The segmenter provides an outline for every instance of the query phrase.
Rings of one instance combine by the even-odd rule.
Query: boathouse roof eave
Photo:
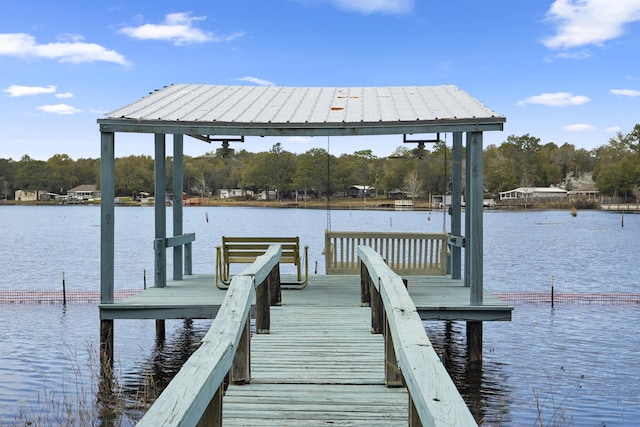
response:
[[[255,136],[261,137],[278,136],[305,136],[310,137],[333,136],[354,136],[461,132],[503,131],[505,120],[495,120],[477,119],[472,121],[450,120],[441,120],[426,122],[398,123],[385,122],[373,123],[324,123],[320,124],[306,123],[267,124],[247,123],[204,123],[158,120],[112,119],[99,119],[100,131],[105,132],[176,134],[196,135]]]
[[[102,132],[156,133],[171,134],[249,136],[343,136],[461,132],[501,131],[507,119],[488,108],[478,100],[453,85],[394,87],[361,87],[337,88],[315,87],[235,86],[176,84],[154,92],[139,100],[112,112],[97,121]]]

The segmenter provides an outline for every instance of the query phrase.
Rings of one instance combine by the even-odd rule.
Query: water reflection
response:
[[[112,412],[119,410],[112,405],[118,405],[124,417],[133,420],[139,420],[150,405],[161,393],[175,376],[186,361],[199,347],[202,339],[210,327],[212,321],[187,319],[180,322],[170,336],[165,338],[163,333],[157,334],[154,345],[147,357],[142,358],[130,369],[122,374],[122,386],[118,392],[113,385],[100,388],[104,390],[112,390],[111,395],[101,395],[97,396],[103,407],[111,407]],[[117,396],[117,402],[113,402],[113,395]],[[108,383],[108,377],[104,380]]]
[[[508,375],[503,368],[503,364],[485,360],[481,362],[469,362],[466,341],[466,322],[458,322],[446,321],[444,322],[424,322],[426,332],[436,351],[441,357],[446,368],[477,422],[486,425],[504,425],[511,422],[510,408],[511,396],[511,391],[508,386]],[[492,350],[483,348],[484,353]]]

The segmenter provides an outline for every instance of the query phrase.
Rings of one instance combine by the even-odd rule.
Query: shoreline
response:
[[[290,200],[272,201],[215,199],[211,198],[186,200],[183,206],[216,207],[245,207],[314,209],[349,210],[426,211],[442,212],[442,207],[429,207],[429,202],[425,200],[415,200],[413,206],[406,206],[396,207],[394,199],[331,199],[328,204],[325,200],[296,201]],[[530,211],[553,210],[570,210],[576,207],[574,201],[552,203],[542,203],[526,207],[519,205],[496,205],[483,208],[488,211]],[[613,203],[611,204],[593,204],[589,206],[577,207],[577,210],[596,210],[612,212],[623,212],[640,213],[640,203]],[[58,204],[53,201],[29,201],[1,200],[0,206],[99,206],[99,202],[92,201],[76,204]],[[153,207],[154,203],[128,202],[115,205],[124,207],[131,206]]]

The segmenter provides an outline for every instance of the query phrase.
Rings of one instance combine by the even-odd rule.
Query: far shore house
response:
[[[17,202],[35,201],[52,200],[56,198],[56,194],[48,192],[45,190],[16,190],[14,196],[14,200]]]
[[[371,186],[361,185],[353,185],[348,188],[348,195],[352,197],[358,197],[375,196],[375,187]]]
[[[75,202],[80,203],[86,200],[91,200],[100,198],[100,191],[98,190],[96,185],[91,185],[85,184],[73,188],[67,191],[68,201],[71,203]]]
[[[568,191],[557,187],[520,187],[513,190],[506,191],[498,193],[500,201],[519,200],[527,199],[528,200],[536,199],[541,200],[568,198]]]
[[[578,187],[568,192],[569,197],[577,198],[594,199],[599,199],[599,191],[595,188],[595,184],[591,183],[590,184],[586,184]]]
[[[277,200],[277,191],[275,190],[265,190],[257,194],[257,199],[260,200]]]
[[[406,192],[402,190],[396,188],[396,189],[388,191],[387,194],[387,198],[397,200],[403,199],[407,197],[408,196]]]
[[[253,197],[254,195],[253,191],[243,189],[236,188],[232,189],[219,189],[219,198],[222,199],[240,198],[249,197]]]

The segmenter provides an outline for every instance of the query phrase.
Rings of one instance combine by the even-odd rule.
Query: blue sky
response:
[[[437,1],[427,0],[334,0],[134,1],[4,0],[0,23],[0,158],[20,159],[24,153],[40,161],[64,152],[73,158],[100,157],[97,118],[171,83],[188,83],[296,86],[397,86],[453,84],[485,103],[488,107],[507,118],[504,132],[485,132],[485,145],[502,143],[508,136],[528,134],[559,145],[567,142],[588,150],[604,144],[618,132],[629,133],[640,120],[640,0]],[[336,155],[371,148],[376,156],[386,156],[401,144],[401,137],[331,138],[331,152]],[[286,150],[300,153],[312,148],[327,146],[326,138],[251,139],[236,148],[263,152],[279,141]],[[117,134],[116,156],[153,153],[153,137]],[[195,156],[218,148],[188,137],[184,153]]]

